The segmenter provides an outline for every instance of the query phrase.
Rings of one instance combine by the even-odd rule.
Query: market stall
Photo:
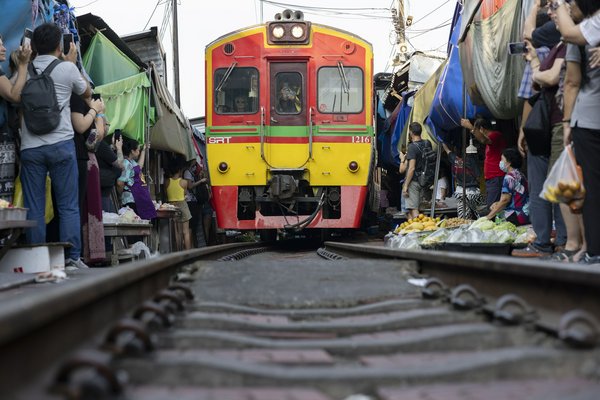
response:
[[[499,218],[494,221],[484,217],[475,221],[458,218],[449,218],[443,219],[439,217],[433,218],[421,214],[418,218],[411,219],[399,225],[385,237],[385,247],[408,250],[417,250],[421,249],[468,252],[504,255],[509,255],[513,248],[525,245],[530,241],[532,233],[528,226],[517,226]]]

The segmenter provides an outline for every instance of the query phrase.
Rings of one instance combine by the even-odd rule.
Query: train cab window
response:
[[[297,114],[301,112],[303,107],[302,100],[302,74],[295,72],[281,72],[276,75],[275,79],[276,81],[274,87],[277,92],[277,97],[276,111],[280,114]]]
[[[363,108],[363,90],[364,86],[363,73],[361,69],[357,67],[350,67],[344,66],[341,62],[335,67],[324,67],[318,70],[318,108],[321,113],[360,113]]]
[[[236,67],[233,65],[228,68],[217,69],[214,76],[215,98],[214,97],[215,111],[219,114],[252,114],[258,112],[258,70],[254,68],[244,67]]]

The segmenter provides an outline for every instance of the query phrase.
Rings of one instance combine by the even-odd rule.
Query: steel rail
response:
[[[256,243],[236,243],[174,253],[118,266],[98,274],[77,273],[59,287],[47,287],[36,290],[26,289],[27,293],[5,298],[0,304],[0,368],[3,372],[0,376],[0,393],[4,393],[26,383],[49,366],[58,362],[79,346],[92,339],[114,322],[171,284],[174,276],[181,266],[206,258],[212,259],[231,251],[261,245]]]
[[[558,313],[565,313],[574,309],[583,309],[600,318],[600,270],[589,266],[561,263],[544,260],[519,259],[514,257],[471,254],[437,251],[414,251],[393,249],[380,246],[331,242],[325,242],[325,247],[329,250],[343,255],[364,256],[416,260],[421,274],[438,277],[449,287],[467,283],[481,292],[498,298],[508,293],[513,293],[525,299],[531,306]]]

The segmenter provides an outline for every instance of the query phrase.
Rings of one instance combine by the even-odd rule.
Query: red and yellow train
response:
[[[375,152],[372,97],[373,53],[370,43],[350,33],[305,21],[301,12],[286,10],[267,23],[239,30],[218,38],[206,47],[206,132],[207,156],[218,226],[225,229],[246,230],[261,230],[264,234],[273,233],[278,229],[333,229],[356,228],[360,226],[374,163]]]

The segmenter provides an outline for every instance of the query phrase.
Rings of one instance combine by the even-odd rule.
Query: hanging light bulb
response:
[[[467,146],[466,151],[467,154],[477,154],[477,149],[473,144],[473,139],[471,136],[469,146]]]

